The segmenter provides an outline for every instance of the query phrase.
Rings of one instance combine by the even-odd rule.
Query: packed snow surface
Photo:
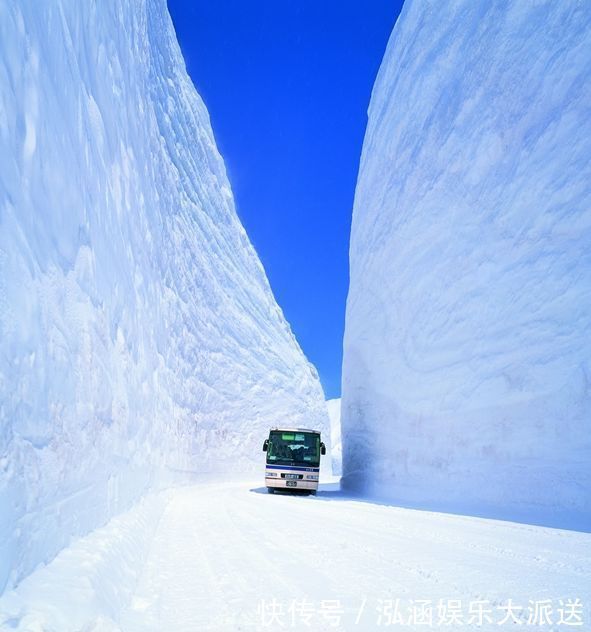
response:
[[[52,563],[27,577],[15,591],[7,592],[0,601],[0,629],[112,632],[194,632],[200,630],[343,630],[414,629],[513,629],[520,623],[527,629],[551,630],[587,629],[591,620],[591,535],[486,519],[405,509],[352,498],[340,493],[335,484],[321,484],[316,498],[266,494],[261,478],[248,486],[243,482],[186,487],[145,499],[135,508],[62,551]]]
[[[342,421],[345,484],[371,488],[408,503],[527,514],[548,520],[569,516],[590,528],[591,514],[591,4],[583,2],[495,3],[460,0],[452,2],[406,2],[389,42],[372,95],[355,197],[350,250],[351,280],[347,306],[344,348]]]
[[[341,422],[341,398],[326,400],[330,422],[331,442],[331,454],[332,470],[334,475],[341,475],[342,471]]]
[[[71,541],[132,504],[145,490],[177,477],[180,471],[250,471],[261,466],[261,444],[271,424],[314,426],[328,435],[326,407],[315,369],[305,359],[272,295],[261,264],[238,219],[224,165],[217,151],[206,108],[188,78],[164,0],[83,2],[26,0],[0,3],[0,403],[0,590],[12,586]]]

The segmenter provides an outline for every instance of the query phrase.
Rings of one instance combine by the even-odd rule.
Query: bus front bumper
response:
[[[267,487],[271,487],[276,489],[297,490],[318,490],[318,479],[288,479],[277,476],[265,476],[265,483]]]

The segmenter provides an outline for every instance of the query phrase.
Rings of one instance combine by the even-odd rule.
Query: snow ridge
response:
[[[341,435],[341,399],[337,398],[326,401],[330,423],[331,435],[331,455],[332,471],[334,475],[342,475],[342,458]]]
[[[318,426],[328,437],[328,418],[316,370],[306,360],[273,297],[262,266],[237,217],[223,162],[217,150],[206,109],[188,77],[164,0],[108,3],[25,2],[0,4],[0,208],[0,588],[13,585],[72,540],[130,506],[146,490],[173,479],[179,471],[206,472],[250,471],[262,467],[261,443],[270,424]]]
[[[591,7],[585,3],[493,4],[461,0],[450,3],[407,2],[393,32],[372,95],[354,205],[350,253],[351,281],[347,306],[343,377],[343,466],[347,485],[374,489],[405,502],[472,511],[581,516],[591,516],[591,55]]]

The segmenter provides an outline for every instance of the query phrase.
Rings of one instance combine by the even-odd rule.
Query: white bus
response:
[[[320,465],[320,456],[326,453],[325,445],[321,440],[320,431],[298,428],[271,428],[269,438],[264,441],[263,450],[266,454],[265,481],[268,493],[273,493],[277,489],[283,489],[293,491],[300,491],[315,495],[318,488]]]

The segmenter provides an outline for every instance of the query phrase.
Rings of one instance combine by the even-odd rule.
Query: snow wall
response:
[[[342,393],[343,466],[346,486],[377,491],[399,501],[437,508],[483,511],[488,515],[567,516],[591,518],[591,4],[578,2],[493,3],[464,0],[444,3],[407,1],[389,42],[371,98],[354,205],[350,252],[351,282],[347,305]]]
[[[94,528],[178,471],[260,472],[262,484],[262,443],[269,426],[279,423],[319,427],[330,444],[326,407],[315,369],[307,362],[272,295],[264,271],[238,219],[224,165],[217,150],[206,109],[188,77],[164,0],[88,3],[63,0],[48,2],[0,2],[0,404],[0,592],[54,555],[75,536]]]
[[[331,457],[332,471],[333,475],[342,476],[342,458],[341,435],[341,399],[337,398],[326,401],[330,423],[331,441]]]

